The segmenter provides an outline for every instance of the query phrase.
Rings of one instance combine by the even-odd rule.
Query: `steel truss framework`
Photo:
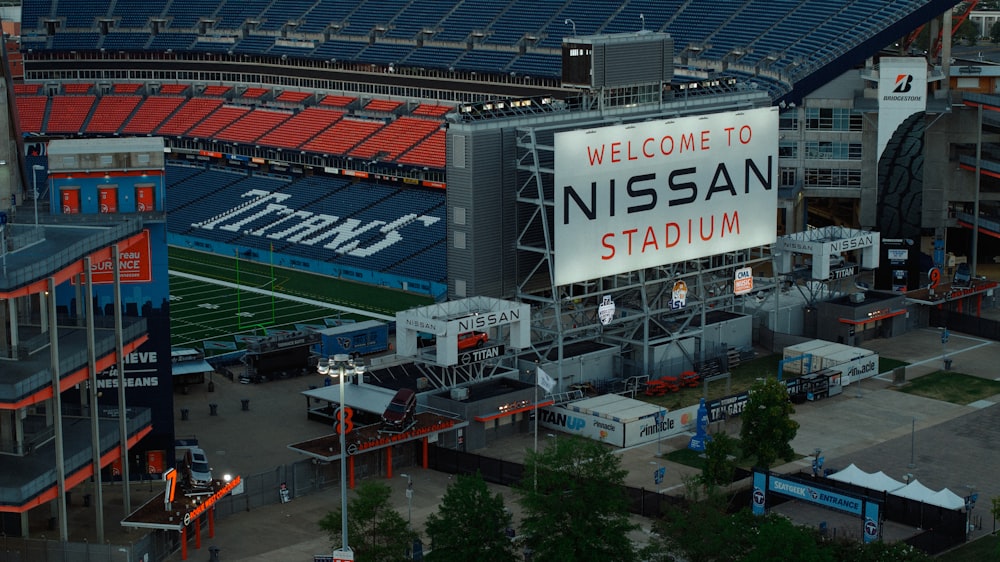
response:
[[[561,286],[554,283],[553,219],[554,215],[554,132],[568,129],[565,125],[518,128],[516,141],[518,182],[517,199],[519,224],[517,238],[519,281],[516,292],[517,300],[532,305],[532,341],[539,358],[555,359],[561,365],[567,343],[587,340],[620,345],[625,363],[621,366],[623,375],[659,375],[662,367],[654,362],[653,347],[676,344],[693,364],[726,354],[726,349],[714,349],[701,342],[707,313],[712,310],[739,311],[742,301],[732,293],[735,269],[770,264],[771,256],[769,247],[758,247],[606,277],[596,277],[586,282]],[[602,325],[598,318],[598,307],[605,295],[612,295],[616,308],[615,318],[607,325]],[[673,286],[678,281],[684,281],[688,288],[686,306],[679,309],[671,308]],[[690,338],[697,343],[692,354],[678,343]],[[774,288],[769,274],[762,282],[768,285],[755,287],[765,290]]]

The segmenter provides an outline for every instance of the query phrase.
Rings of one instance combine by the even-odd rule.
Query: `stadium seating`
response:
[[[287,23],[292,22],[296,23],[304,19],[305,15],[314,4],[316,4],[315,0],[283,0],[279,2],[274,2],[266,9],[262,13],[260,18],[262,21],[260,28],[261,31],[280,31]]]
[[[33,95],[38,94],[41,89],[41,84],[31,83],[14,83],[14,91],[15,95]]]
[[[321,133],[301,147],[309,151],[330,154],[345,154],[352,148],[383,127],[383,121],[363,120],[353,118],[340,120],[332,127]]]
[[[66,94],[90,94],[93,87],[93,83],[67,83],[63,85],[63,92]]]
[[[208,96],[217,96],[222,97],[227,95],[232,89],[230,86],[222,85],[209,85],[204,88],[201,95]]]
[[[184,102],[184,98],[176,97],[170,97],[150,96],[145,99],[135,112],[132,117],[122,129],[122,133],[129,135],[133,134],[146,135],[152,134],[162,123],[170,115]]]
[[[164,7],[164,3],[145,0],[117,0],[111,4],[113,5],[110,16],[118,18],[117,27],[122,29],[139,28],[145,27],[148,23],[150,18],[158,16],[162,13]]]
[[[222,106],[222,101],[218,100],[201,98],[191,98],[168,119],[164,122],[156,132],[157,134],[164,135],[180,136],[184,134],[191,128],[204,119],[210,114]]]
[[[310,107],[292,117],[258,139],[257,144],[281,148],[296,149],[325,129],[330,127],[343,116],[344,112],[335,110]]]
[[[433,36],[436,41],[445,41],[464,42],[475,31],[483,31],[487,29],[491,21],[499,15],[506,7],[505,2],[492,2],[486,3],[462,2],[436,27],[441,30]]]
[[[619,4],[602,0],[571,0],[548,24],[542,31],[542,38],[538,44],[542,47],[561,48],[563,36],[572,36],[574,28],[577,35],[591,35],[597,33],[604,25],[607,20],[620,8]],[[572,24],[567,24],[566,19],[571,20]]]
[[[96,96],[90,95],[58,95],[52,97],[48,120],[44,127],[44,132],[71,134],[79,133],[87,119],[96,100]]]
[[[159,88],[159,93],[165,95],[182,95],[188,90],[189,86],[186,84],[162,84]]]
[[[109,51],[125,51],[134,52],[144,50],[152,35],[147,32],[113,32],[105,35],[100,45],[101,48]]]
[[[117,133],[142,100],[141,96],[125,95],[106,95],[100,98],[86,127],[85,132],[97,134],[108,134]]]
[[[326,95],[319,103],[319,105],[326,107],[346,108],[358,100],[356,97],[346,96]]]
[[[374,99],[366,104],[363,109],[369,112],[382,112],[391,113],[400,107],[404,103],[398,100],[380,99]]]
[[[349,16],[348,23],[340,32],[346,35],[354,35],[369,36],[379,25],[382,29],[387,29],[390,21],[405,5],[409,4],[411,0],[362,0],[354,3],[356,8]]]
[[[300,92],[298,91],[286,90],[277,95],[275,99],[278,102],[293,104],[300,104],[313,95],[308,92]]]
[[[440,118],[454,109],[454,107],[446,105],[442,105],[428,104],[424,103],[417,106],[411,113],[415,116],[422,116]]]
[[[406,117],[400,117],[377,132],[348,153],[350,156],[367,159],[379,157],[383,160],[394,161],[398,156],[429,135],[440,127],[440,122]]]
[[[270,89],[266,88],[254,87],[249,87],[240,93],[239,97],[246,99],[259,100],[263,99],[270,93]]]
[[[186,135],[197,138],[213,138],[217,136],[219,132],[245,115],[250,111],[250,108],[241,106],[230,106],[226,105],[216,110],[207,116],[191,129],[190,129]]]
[[[409,66],[423,68],[435,68],[444,70],[455,66],[456,61],[467,51],[463,48],[456,48],[431,46],[427,46],[413,50],[403,61],[404,66]]]
[[[446,165],[446,156],[445,147],[446,131],[441,128],[425,140],[420,142],[406,152],[396,160],[398,163],[417,166],[425,166],[431,168],[444,169]]]
[[[214,14],[215,22],[215,29],[240,29],[248,19],[257,19],[260,15],[272,2],[272,0],[225,0]]]
[[[452,0],[429,0],[420,2],[410,2],[403,6],[402,10],[393,18],[390,29],[385,33],[386,38],[415,39],[426,29],[431,30],[454,8],[456,3]]]
[[[143,84],[136,82],[134,83],[116,83],[112,85],[113,89],[113,93],[118,94],[136,94],[139,90],[143,88]]]
[[[48,98],[45,96],[31,95],[20,95],[16,97],[16,106],[19,117],[19,122],[22,134],[31,132],[35,133],[42,132],[48,103]]]
[[[212,136],[220,140],[244,143],[252,143],[264,134],[270,131],[291,117],[291,113],[284,111],[277,111],[261,109],[254,109],[234,122],[218,131]]]

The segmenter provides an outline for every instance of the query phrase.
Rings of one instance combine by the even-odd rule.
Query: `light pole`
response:
[[[36,164],[32,166],[33,185],[32,186],[33,190],[34,210],[34,222],[36,229],[38,225],[38,205],[37,201],[39,196],[37,185],[37,171],[45,171],[45,167],[41,165]]]
[[[405,494],[407,499],[408,509],[408,528],[412,530],[412,508],[413,486],[412,480],[410,475],[404,473],[399,476],[406,478],[408,483]]]
[[[341,457],[340,461],[341,475],[342,540],[342,550],[334,552],[334,559],[338,561],[353,560],[353,552],[348,544],[346,464],[347,460],[346,435],[352,425],[345,400],[345,388],[347,381],[347,377],[354,373],[355,367],[353,360],[346,354],[338,354],[329,358],[325,366],[321,361],[317,369],[320,374],[326,374],[332,377],[339,376],[340,407],[337,413],[336,429],[339,434]]]

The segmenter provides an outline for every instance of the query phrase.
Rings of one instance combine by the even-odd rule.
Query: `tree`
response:
[[[516,488],[523,510],[522,531],[528,537],[526,543],[535,553],[535,560],[572,560],[577,562],[613,560],[623,562],[635,560],[635,549],[627,535],[637,527],[629,521],[629,501],[624,488],[625,470],[621,468],[620,458],[599,442],[575,437],[560,437],[543,451],[527,453],[524,476]]]
[[[705,449],[705,461],[700,478],[701,483],[708,491],[716,486],[731,484],[734,471],[734,465],[731,457],[737,452],[739,443],[736,439],[725,433],[720,432],[713,435],[711,440],[707,442]]]
[[[391,488],[383,483],[372,481],[363,481],[357,488],[355,497],[348,504],[348,528],[349,544],[354,552],[355,560],[359,562],[397,562],[405,559],[407,549],[418,535],[408,528],[407,522],[389,503]],[[318,522],[321,529],[328,532],[335,548],[341,548],[341,509],[336,509],[325,516]]]
[[[992,25],[990,29],[990,41],[994,44],[1000,43],[1000,21]]]
[[[437,511],[428,517],[425,530],[432,542],[432,549],[425,557],[426,562],[464,562],[470,560],[482,562],[507,562],[515,558],[515,548],[505,532],[513,518],[506,508],[501,494],[492,494],[478,472],[473,476],[458,476],[456,481],[448,487]]]
[[[786,385],[774,378],[767,378],[751,387],[746,406],[741,416],[742,422],[740,433],[742,451],[745,456],[755,458],[757,465],[766,468],[779,458],[790,462],[794,457],[794,452],[789,443],[795,437],[799,424],[789,417],[795,411],[789,399]]]

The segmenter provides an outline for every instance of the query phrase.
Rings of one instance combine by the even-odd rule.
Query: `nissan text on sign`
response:
[[[778,181],[778,108],[759,109],[564,132],[555,134],[555,282],[561,285],[773,243],[776,239],[776,216]]]

